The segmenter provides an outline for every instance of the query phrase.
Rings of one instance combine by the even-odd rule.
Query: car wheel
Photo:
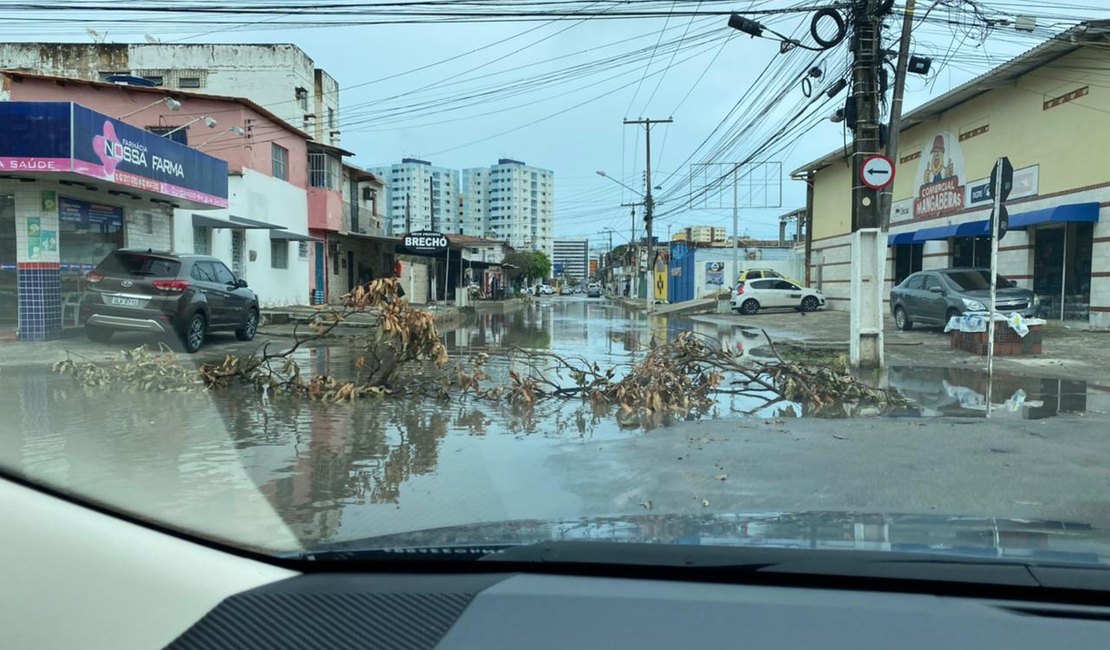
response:
[[[814,312],[819,308],[820,304],[818,299],[814,296],[806,296],[801,302],[801,309],[806,312]]]
[[[206,318],[201,312],[197,312],[190,318],[184,332],[182,339],[185,352],[190,353],[194,353],[198,351],[203,343],[206,333]]]
[[[759,310],[759,303],[754,299],[748,299],[741,304],[740,310],[742,314],[749,315],[755,315]]]
[[[259,320],[259,315],[258,311],[252,308],[249,312],[242,328],[235,330],[235,334],[238,340],[243,341],[249,341],[253,339],[257,331]]]
[[[84,332],[87,338],[91,341],[101,343],[105,343],[110,341],[114,333],[112,330],[99,327],[85,325]]]
[[[912,329],[913,325],[912,321],[911,321],[903,308],[899,306],[895,309],[894,318],[896,326],[901,330],[908,331]]]

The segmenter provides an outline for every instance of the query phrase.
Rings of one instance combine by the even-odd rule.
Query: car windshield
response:
[[[1106,564],[1110,535],[1110,217],[1102,138],[1110,134],[1110,52],[1105,2],[890,2],[523,0],[512,2],[58,2],[6,2],[0,56],[0,474],[113,514],[260,556],[305,557],[326,549],[597,539],[653,543],[951,553],[979,557],[1060,556],[1084,564]],[[986,289],[996,273],[995,311]]]
[[[951,271],[946,274],[949,280],[958,287],[963,290],[969,291],[978,290],[986,290],[990,288],[990,280],[991,276],[989,270],[975,269],[977,270],[969,270]],[[996,287],[1000,289],[1011,288],[1015,286],[1013,283],[998,274],[996,282]]]

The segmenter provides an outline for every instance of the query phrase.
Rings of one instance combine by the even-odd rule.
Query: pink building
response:
[[[325,263],[326,248],[309,235],[309,134],[295,128],[250,100],[153,87],[96,82],[13,72],[0,73],[0,100],[15,102],[72,102],[227,163],[226,204],[202,211],[178,201],[155,205],[172,209],[166,220],[158,222],[154,239],[148,241],[160,248],[208,254],[221,258],[257,292],[264,307],[309,303],[314,288],[312,269]],[[134,245],[139,239],[115,233],[103,233],[97,246],[88,247],[87,259],[80,259],[80,269],[96,263],[110,248]],[[69,187],[64,192],[82,194],[86,188]]]

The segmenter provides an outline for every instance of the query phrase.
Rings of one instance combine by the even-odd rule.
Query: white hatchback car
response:
[[[764,308],[790,308],[801,311],[815,311],[825,306],[826,300],[821,291],[803,287],[782,278],[766,278],[739,282],[730,299],[730,307],[733,311],[747,315],[752,315]]]

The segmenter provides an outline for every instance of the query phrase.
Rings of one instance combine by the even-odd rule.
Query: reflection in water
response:
[[[887,377],[888,384],[915,403],[917,416],[964,416],[985,414],[988,378],[984,371],[962,368],[891,367]],[[996,372],[994,380],[993,393],[996,397],[991,414],[1028,419],[1037,419],[1070,413],[1082,413],[1088,410],[1088,382],[1075,380],[1036,378]]]

